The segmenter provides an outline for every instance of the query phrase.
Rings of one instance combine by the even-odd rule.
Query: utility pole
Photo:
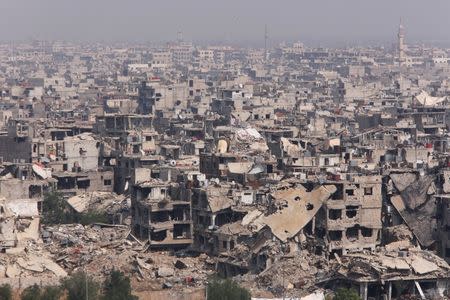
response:
[[[84,273],[85,277],[85,286],[86,300],[89,300],[88,285],[88,277],[86,272],[86,268]]]

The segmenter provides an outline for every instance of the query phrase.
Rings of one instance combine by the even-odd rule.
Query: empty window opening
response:
[[[79,189],[88,189],[90,186],[90,180],[81,180],[77,182],[77,185]]]
[[[190,238],[190,225],[186,224],[176,224],[174,225],[173,234],[173,238],[178,239],[183,239]]]
[[[345,191],[347,195],[352,196],[354,196],[354,190],[352,189],[346,189]]]
[[[163,230],[163,231],[156,232],[152,232],[151,235],[151,240],[156,241],[164,241],[162,240],[166,239],[167,235],[167,230]]]
[[[356,217],[356,216],[358,212],[358,206],[346,206],[346,214],[347,218],[352,218]]]
[[[329,237],[331,241],[340,241],[342,238],[342,231],[329,231]]]
[[[371,187],[368,187],[364,188],[364,195],[373,195],[373,188]]]
[[[363,237],[372,237],[373,235],[373,230],[369,228],[361,227],[361,233]]]
[[[157,212],[152,212],[150,218],[152,223],[164,222],[169,221],[169,213],[166,211],[161,211]]]
[[[358,228],[354,227],[353,227],[346,229],[346,235],[347,239],[351,241],[359,239],[358,238]]]
[[[174,208],[171,215],[172,215],[172,220],[178,221],[182,221],[185,220],[185,216],[187,215],[183,209],[179,208]]]
[[[41,186],[35,185],[30,185],[29,188],[29,198],[38,198],[42,196],[42,191]]]
[[[329,219],[332,220],[336,220],[341,219],[342,215],[342,210],[336,209],[330,209],[328,213],[329,215]]]
[[[325,237],[326,233],[325,229],[320,227],[316,227],[315,230],[315,236],[318,238],[323,239]]]

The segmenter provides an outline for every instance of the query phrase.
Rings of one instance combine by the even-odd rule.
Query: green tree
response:
[[[21,294],[21,300],[40,300],[41,298],[41,289],[36,283],[35,285],[25,288]]]
[[[79,216],[79,218],[78,222],[83,225],[89,225],[95,223],[109,223],[109,221],[108,217],[105,213],[93,211],[89,211],[85,213],[84,213]]]
[[[358,294],[354,289],[340,288],[336,291],[334,298],[332,299],[335,300],[361,300],[361,299]]]
[[[34,285],[29,287],[25,289],[24,290],[21,294],[21,300],[59,300],[61,296],[62,293],[60,287],[56,286],[47,286],[43,288],[42,288],[36,284]]]
[[[42,210],[43,210],[42,217],[42,222],[46,224],[62,224],[73,223],[75,220],[75,216],[71,208],[68,204],[64,199],[61,193],[53,191],[48,193],[44,195]]]
[[[108,277],[105,280],[103,286],[103,300],[136,300],[139,298],[131,294],[131,288],[130,279],[121,272],[117,270],[112,270]]]
[[[213,279],[208,283],[207,290],[207,300],[250,300],[251,296],[250,292],[244,288],[240,287],[237,283],[229,279],[222,280],[220,279]]]
[[[87,298],[90,300],[99,300],[99,284],[90,277],[85,274],[85,273],[80,271],[71,275],[71,276],[63,280],[62,285],[67,291],[67,300],[82,300]]]
[[[36,284],[25,288],[20,296],[20,300],[58,300],[61,296],[62,292],[60,287],[56,286],[47,286],[43,288],[42,288]]]
[[[0,300],[11,300],[12,298],[12,290],[10,285],[8,284],[4,284],[0,286]]]
[[[46,286],[42,292],[41,295],[41,300],[58,300],[61,298],[62,292],[61,288],[58,286]]]

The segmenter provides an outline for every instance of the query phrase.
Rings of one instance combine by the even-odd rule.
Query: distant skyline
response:
[[[450,10],[450,0],[376,0],[371,1],[359,0],[282,0],[278,1],[260,0],[177,0],[154,1],[150,0],[0,0],[0,8],[3,14],[0,20],[0,41],[37,39],[46,40],[100,41],[110,42],[119,41],[160,43],[176,39],[178,30],[182,32],[185,40],[196,42],[217,42],[260,46],[264,45],[264,25],[267,24],[270,46],[281,41],[301,41],[311,45],[336,46],[348,46],[373,44],[383,44],[388,45],[395,42],[398,25],[401,16],[406,29],[406,42],[423,42],[429,44],[450,45],[450,19],[447,15]]]

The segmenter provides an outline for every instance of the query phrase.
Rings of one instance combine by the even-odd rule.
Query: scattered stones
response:
[[[157,271],[157,276],[160,277],[170,277],[174,275],[174,270],[173,268],[165,267],[159,267]]]

